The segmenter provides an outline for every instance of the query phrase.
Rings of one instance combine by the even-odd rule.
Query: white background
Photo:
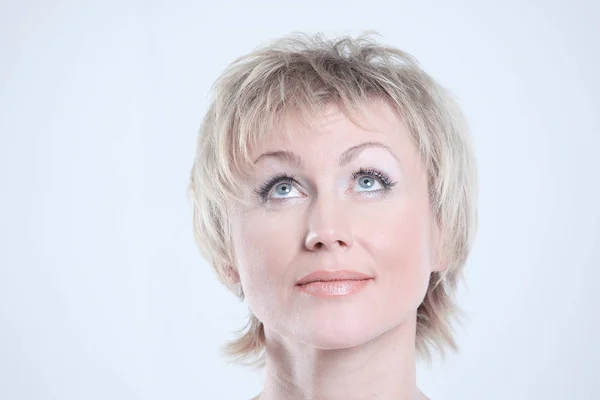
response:
[[[249,399],[261,389],[261,373],[227,364],[218,349],[245,321],[246,307],[220,286],[194,246],[186,190],[200,120],[207,107],[209,87],[230,61],[266,41],[293,31],[353,34],[372,29],[381,32],[384,42],[413,53],[430,73],[458,96],[473,129],[480,174],[480,230],[467,269],[467,286],[461,287],[459,301],[471,319],[457,334],[462,353],[430,367],[419,365],[418,384],[433,399],[600,399],[600,357],[597,285],[600,281],[600,4],[595,1],[395,1],[220,1],[210,4],[199,1],[2,1],[0,8],[0,399]]]

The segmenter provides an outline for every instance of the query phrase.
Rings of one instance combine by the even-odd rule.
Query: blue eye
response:
[[[292,183],[285,181],[283,181],[275,186],[275,194],[285,197],[294,190],[298,191],[297,190],[293,185]],[[292,196],[287,196],[290,197],[294,197]]]
[[[370,191],[389,190],[398,182],[392,182],[390,177],[383,172],[376,169],[371,168],[367,169],[360,168],[359,170],[355,171],[352,175],[354,179],[360,178],[358,183],[361,188],[372,189],[377,183],[382,187],[375,190],[367,190]]]
[[[377,180],[370,176],[361,176],[358,182],[359,186],[366,189],[371,189],[378,183]]]
[[[299,196],[288,196],[294,191],[299,192],[294,185],[299,185],[294,175],[289,175],[285,173],[281,173],[269,178],[260,188],[253,190],[265,203],[269,198],[280,199],[294,198]],[[378,192],[382,190],[389,190],[398,182],[392,182],[389,176],[381,171],[372,168],[366,169],[361,168],[351,174],[354,181],[359,178],[358,183],[359,187],[367,190],[359,190],[359,192]],[[274,192],[275,196],[269,196],[273,188],[275,188]],[[378,189],[377,185],[381,186]]]
[[[286,198],[286,194],[288,194],[295,189],[294,183],[299,184],[296,180],[294,175],[289,175],[285,173],[281,173],[274,176],[269,179],[259,188],[253,191],[265,202],[268,200],[271,189],[275,186],[275,193],[284,197],[275,197],[278,198]]]

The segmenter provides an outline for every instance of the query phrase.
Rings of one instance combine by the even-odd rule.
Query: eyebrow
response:
[[[339,156],[338,163],[339,167],[342,167],[354,160],[360,153],[364,149],[373,147],[386,149],[396,160],[401,165],[400,161],[388,146],[379,142],[365,142],[347,149]],[[254,162],[255,164],[260,160],[264,158],[271,157],[277,158],[286,161],[299,169],[304,168],[304,162],[295,152],[281,150],[277,151],[267,152],[260,155]]]

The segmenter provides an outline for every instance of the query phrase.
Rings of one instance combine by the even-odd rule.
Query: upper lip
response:
[[[303,277],[297,281],[296,285],[302,285],[313,282],[320,281],[326,282],[328,281],[351,280],[361,280],[372,279],[373,277],[363,273],[357,271],[347,270],[340,270],[332,271],[322,270],[318,270],[307,275]]]

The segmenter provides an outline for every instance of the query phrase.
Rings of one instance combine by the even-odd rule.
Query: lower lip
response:
[[[356,293],[368,285],[372,279],[366,279],[362,280],[348,280],[326,281],[318,281],[296,286],[302,291],[310,295],[319,297],[342,296]]]

